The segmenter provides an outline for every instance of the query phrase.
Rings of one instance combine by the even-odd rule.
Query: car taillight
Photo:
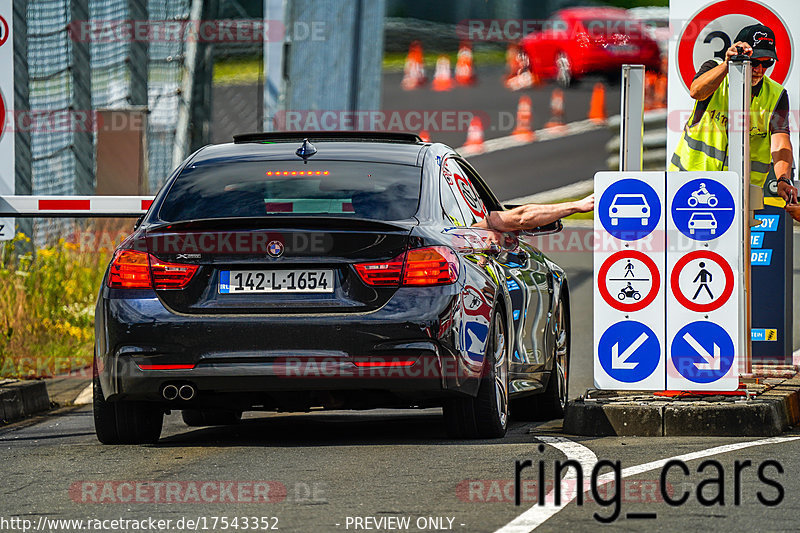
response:
[[[391,260],[386,262],[363,263],[355,265],[356,270],[363,281],[369,285],[378,286],[395,286],[399,285],[401,278],[404,259],[404,255],[401,255]]]
[[[108,286],[112,288],[152,288],[148,257],[148,253],[134,250],[120,250],[115,253],[111,266],[108,281]]]
[[[409,250],[404,254],[386,262],[376,262],[356,264],[355,268],[362,280],[369,285],[376,286],[397,286],[401,284],[405,286],[424,286],[449,284],[453,283],[458,279],[459,271],[459,263],[458,258],[454,251],[444,246],[429,247]]]
[[[145,252],[134,250],[121,250],[116,252],[109,271],[108,286],[112,288],[121,288],[134,289],[138,288],[173,289],[182,289],[187,285],[199,267],[195,265],[168,263],[164,262]]]
[[[199,267],[195,265],[168,263],[159,260],[151,254],[150,259],[150,267],[153,283],[155,289],[182,289],[188,284]]]
[[[405,266],[403,276],[403,285],[412,285],[416,286],[448,284],[454,283],[458,279],[459,271],[459,265],[457,256],[451,249],[443,246],[436,246],[425,248],[409,250],[406,254]]]

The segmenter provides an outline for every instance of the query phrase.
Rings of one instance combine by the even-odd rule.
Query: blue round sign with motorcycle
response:
[[[715,239],[721,236],[731,227],[735,213],[735,204],[732,195],[724,185],[710,178],[703,177],[688,182],[678,189],[672,200],[671,212],[673,220],[678,230],[689,238],[699,241],[706,241]]]
[[[651,233],[659,223],[661,216],[661,201],[655,190],[648,184],[638,179],[628,178],[613,183],[605,189],[597,205],[596,212],[605,230],[613,236],[621,240],[632,241],[642,239]]]

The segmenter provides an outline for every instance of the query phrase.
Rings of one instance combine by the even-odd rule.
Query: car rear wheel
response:
[[[568,383],[570,356],[569,310],[567,297],[562,296],[559,300],[555,315],[553,352],[554,364],[545,390],[540,394],[525,397],[514,401],[512,405],[512,415],[515,419],[533,421],[563,418],[569,396],[568,389]]]
[[[98,440],[103,444],[152,444],[158,441],[161,433],[163,421],[163,414],[157,406],[143,402],[131,402],[127,401],[113,402],[106,401],[103,395],[99,378],[95,375],[93,382],[93,409],[95,429]]]
[[[557,53],[555,61],[556,79],[557,83],[562,87],[567,88],[573,83],[572,66],[570,59],[565,52],[562,51]]]
[[[238,411],[219,409],[184,409],[182,412],[182,419],[187,426],[193,427],[223,425],[230,425],[238,423],[241,420],[242,412]]]
[[[444,415],[448,434],[455,438],[502,438],[507,432],[509,414],[508,391],[508,342],[504,315],[500,312],[495,312],[490,327],[490,340],[487,352],[487,359],[477,396],[449,400],[444,406]]]

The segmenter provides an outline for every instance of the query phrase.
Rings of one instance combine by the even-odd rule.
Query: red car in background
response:
[[[614,8],[577,7],[559,10],[542,25],[541,29],[525,36],[521,42],[521,48],[527,56],[530,70],[540,79],[554,79],[563,86],[568,86],[574,81],[588,74],[596,73],[619,77],[620,69],[623,64],[644,64],[647,70],[660,71],[661,65],[660,49],[656,41],[648,36],[645,24],[629,16],[626,10]]]

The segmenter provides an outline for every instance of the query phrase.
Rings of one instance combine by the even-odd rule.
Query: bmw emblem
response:
[[[268,252],[269,256],[276,258],[281,256],[284,251],[284,246],[282,242],[275,240],[268,242]]]

